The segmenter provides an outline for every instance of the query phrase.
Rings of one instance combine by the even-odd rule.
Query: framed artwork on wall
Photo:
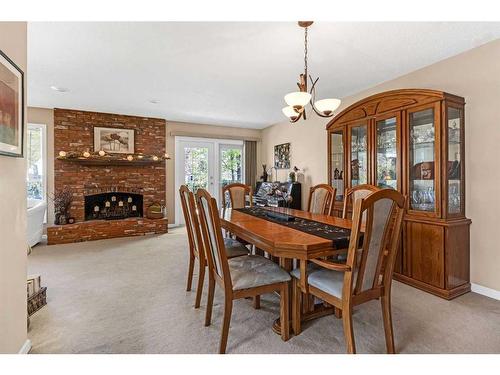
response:
[[[24,74],[22,70],[0,50],[0,155],[4,155],[16,157],[23,157],[24,118],[24,90],[23,86],[24,78]]]
[[[283,143],[285,144],[276,145],[274,148],[274,167],[277,169],[289,169],[290,167],[290,143]]]
[[[114,128],[94,127],[94,151],[97,152],[102,150],[108,153],[117,153],[134,154],[134,139],[135,133],[134,129]]]

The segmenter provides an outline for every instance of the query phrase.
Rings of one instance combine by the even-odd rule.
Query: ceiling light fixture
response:
[[[51,89],[58,92],[62,92],[64,93],[69,91],[69,89],[61,87],[55,86],[50,86]]]
[[[160,100],[152,99],[148,101],[152,104],[157,104],[160,102],[158,101]]]
[[[284,98],[288,106],[283,108],[282,111],[289,119],[293,124],[302,118],[306,121],[306,107],[309,102],[315,113],[321,117],[329,117],[333,116],[333,112],[340,106],[341,101],[338,99],[326,99],[315,101],[315,87],[319,79],[319,77],[314,80],[312,78],[308,73],[308,27],[312,25],[314,21],[299,21],[298,25],[304,29],[304,73],[300,74],[298,83],[299,91],[287,94]],[[308,92],[307,83],[308,76],[312,85],[310,90]]]

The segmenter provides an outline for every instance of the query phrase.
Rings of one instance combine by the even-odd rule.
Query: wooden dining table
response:
[[[345,252],[345,240],[339,248],[340,242],[302,231],[280,223],[246,213],[236,209],[226,208],[221,210],[221,224],[224,229],[243,240],[279,259],[279,264],[287,271],[292,271],[294,260],[298,262],[301,272],[300,284],[305,285],[307,261],[320,257],[333,255],[337,253]],[[314,221],[346,229],[351,229],[352,223],[351,219],[346,219],[298,210],[280,207],[266,207],[267,210]],[[334,313],[340,318],[340,314],[333,307],[322,304],[318,304],[301,315],[304,321]],[[273,330],[279,334],[280,330],[279,319],[273,324]],[[304,297],[302,301],[308,301]]]

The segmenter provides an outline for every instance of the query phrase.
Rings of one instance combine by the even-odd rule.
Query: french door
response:
[[[220,208],[221,201],[221,193],[222,187],[229,183],[238,182],[244,182],[244,158],[243,141],[196,138],[190,137],[176,137],[175,146],[175,190],[175,221],[179,224],[184,224],[184,220],[178,194],[179,187],[184,184],[188,186],[190,190],[194,192],[201,188],[207,190],[217,201]]]

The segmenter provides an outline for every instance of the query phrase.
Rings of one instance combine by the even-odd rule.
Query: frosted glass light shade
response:
[[[328,116],[329,115],[333,113],[340,105],[341,104],[341,100],[337,99],[323,99],[315,102],[314,105],[317,110],[323,114]]]
[[[287,106],[282,109],[283,114],[293,120],[299,115],[292,106]]]
[[[311,96],[312,95],[307,92],[294,92],[287,94],[284,98],[286,103],[290,106],[295,107],[299,107],[301,108],[306,106],[307,104],[311,100]]]

